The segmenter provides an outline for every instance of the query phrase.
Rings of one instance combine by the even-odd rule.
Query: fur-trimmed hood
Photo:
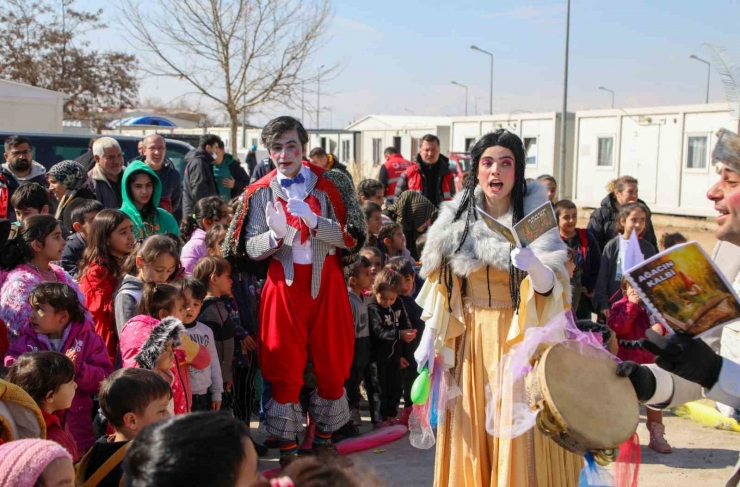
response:
[[[451,201],[441,204],[439,216],[427,233],[427,239],[422,256],[422,277],[426,277],[441,267],[443,258],[446,258],[455,274],[465,278],[486,265],[496,269],[509,270],[511,248],[509,243],[503,236],[492,231],[481,218],[477,217],[471,223],[468,235],[460,251],[455,254],[465,227],[465,217],[453,222],[455,216],[465,192],[461,191]],[[567,249],[556,228],[548,232],[531,244],[531,248],[544,265],[552,269],[562,283],[569,283],[569,278],[565,265],[567,258]],[[547,189],[537,181],[529,181],[527,185],[527,192],[524,199],[524,214],[528,214],[547,201]],[[477,206],[483,207],[484,192],[477,186],[474,193]],[[511,225],[511,214],[501,219],[504,224]]]
[[[180,335],[186,333],[181,321],[173,317],[167,317],[152,329],[151,333],[146,341],[140,348],[134,359],[140,367],[151,370],[155,369],[160,356],[165,350],[168,343],[172,342],[173,349],[179,347],[181,343]]]

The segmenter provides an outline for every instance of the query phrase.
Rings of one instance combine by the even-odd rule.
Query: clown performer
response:
[[[311,357],[317,388],[311,397],[309,415],[316,426],[313,448],[319,454],[337,454],[331,445],[331,434],[349,421],[348,401],[343,386],[348,376],[353,357],[354,331],[353,319],[343,274],[343,260],[361,247],[366,229],[362,212],[346,175],[302,161],[308,142],[308,134],[300,122],[284,115],[270,121],[263,129],[262,140],[276,166],[271,172],[248,187],[244,194],[241,210],[232,223],[224,245],[224,255],[247,272],[255,273],[260,263],[267,263],[266,281],[261,294],[259,358],[263,377],[272,384],[272,398],[265,406],[265,426],[268,432],[280,438],[281,466],[285,466],[297,457],[296,434],[303,430],[304,415],[299,398],[307,359]]]
[[[509,486],[577,486],[584,458],[568,452],[535,429],[514,439],[492,437],[486,430],[486,389],[490,386],[491,396],[505,399],[513,394],[497,376],[501,356],[522,340],[526,329],[544,325],[571,305],[569,278],[565,265],[568,252],[556,229],[550,230],[526,248],[514,249],[502,235],[492,231],[478,215],[476,206],[510,227],[549,199],[546,188],[538,182],[525,180],[525,148],[517,135],[502,129],[483,136],[472,149],[472,176],[466,186],[452,201],[442,204],[439,217],[430,229],[422,257],[422,275],[426,280],[417,301],[423,308],[426,327],[415,356],[420,370],[427,366],[433,372],[435,356],[442,369],[448,369],[462,394],[441,416],[437,434],[434,486],[467,487]]]

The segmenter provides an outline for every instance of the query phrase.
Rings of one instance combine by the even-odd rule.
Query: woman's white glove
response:
[[[285,237],[287,230],[287,220],[286,215],[280,203],[268,202],[265,209],[265,212],[267,224],[270,229],[271,235],[275,240],[279,240]]]
[[[293,215],[302,219],[310,229],[315,229],[318,223],[317,215],[314,213],[309,204],[302,200],[297,198],[289,198],[287,205],[287,210]]]
[[[551,291],[554,285],[554,275],[551,269],[550,269],[543,264],[530,248],[516,248],[511,253],[511,264],[520,270],[528,272],[531,279],[532,285],[535,291],[540,294],[545,294]]]
[[[434,367],[434,360],[436,355],[435,350],[435,346],[436,330],[427,326],[422,335],[419,345],[414,353],[414,357],[417,363],[417,371],[421,372],[424,367],[428,367],[429,374],[432,374]]]

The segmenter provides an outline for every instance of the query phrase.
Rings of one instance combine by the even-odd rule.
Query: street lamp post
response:
[[[711,74],[711,63],[698,57],[697,56],[692,54],[689,58],[703,63],[707,65],[707,75],[706,94],[705,103],[708,104],[709,102],[710,74]]]
[[[301,81],[301,124],[305,126],[304,114],[305,96],[305,81]]]
[[[317,102],[316,129],[320,129],[320,123],[319,123],[321,107],[320,105],[321,85],[321,72],[325,65],[321,65],[318,70]]]
[[[614,106],[614,101],[615,93],[613,90],[606,88],[600,85],[598,89],[604,91],[611,93],[611,107],[613,110]]]
[[[452,81],[451,83],[458,86],[463,87],[465,90],[465,116],[469,115],[468,114],[468,86],[459,83],[455,81]]]
[[[490,56],[490,91],[489,95],[490,99],[490,115],[493,115],[493,76],[494,58],[493,54],[478,47],[472,44],[471,49],[485,54]]]

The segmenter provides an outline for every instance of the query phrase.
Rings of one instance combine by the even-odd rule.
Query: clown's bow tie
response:
[[[297,176],[291,179],[282,179],[281,182],[281,186],[285,188],[288,188],[294,184],[298,184],[306,182],[305,181],[305,179],[303,175],[299,173]]]

